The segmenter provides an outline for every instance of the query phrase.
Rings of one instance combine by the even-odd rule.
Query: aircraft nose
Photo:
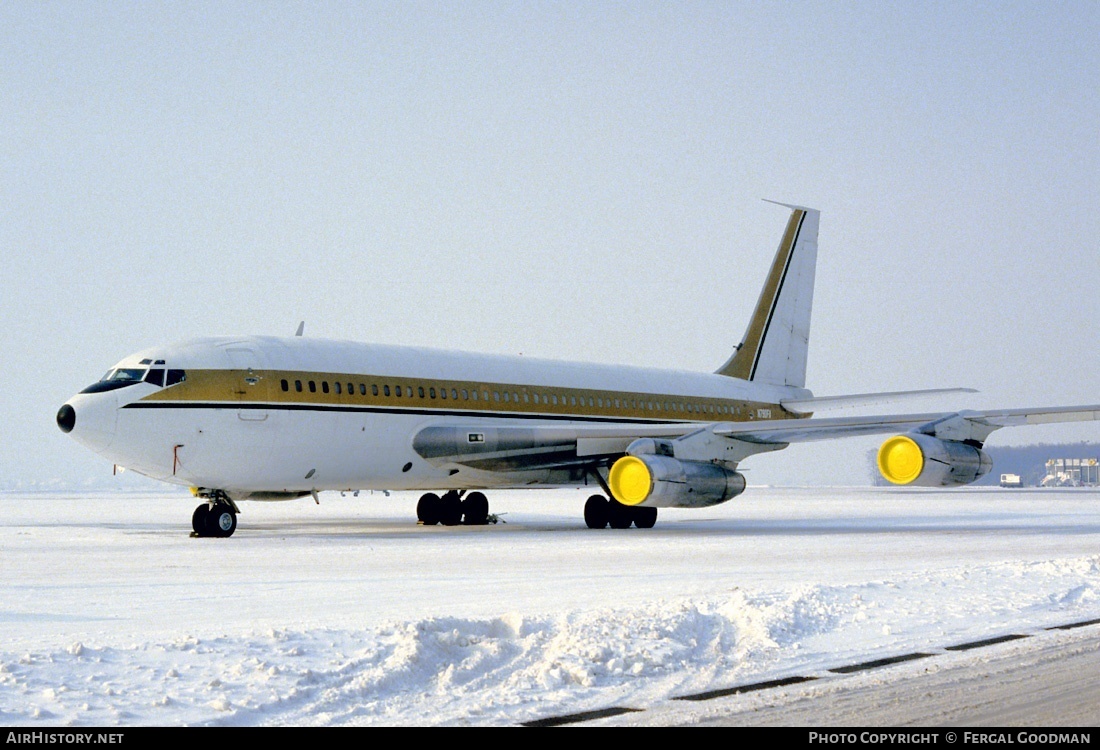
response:
[[[65,404],[59,410],[57,414],[56,420],[59,427],[64,433],[70,433],[75,426],[76,416],[75,410],[70,404]]]
[[[56,416],[58,427],[80,443],[97,452],[102,452],[114,441],[117,424],[117,412],[118,402],[116,393],[112,391],[103,393],[77,394],[60,408]]]

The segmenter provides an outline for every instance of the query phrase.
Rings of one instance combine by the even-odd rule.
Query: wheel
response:
[[[194,512],[192,518],[192,527],[196,536],[203,537],[208,535],[207,526],[207,518],[210,510],[208,504],[202,504],[197,507]]]
[[[630,527],[634,520],[634,509],[630,507],[625,506],[614,500],[609,501],[609,509],[608,522],[612,529],[626,529]]]
[[[584,517],[587,527],[593,529],[603,529],[608,525],[609,515],[609,500],[601,495],[594,495],[589,497],[585,504],[584,511]]]
[[[236,514],[231,507],[224,505],[219,505],[209,511],[206,517],[207,535],[209,536],[226,538],[232,535],[236,529],[237,523]]]
[[[419,521],[425,525],[434,525],[440,522],[441,502],[441,498],[437,495],[433,493],[427,493],[419,499],[417,507],[417,516]]]
[[[472,492],[463,499],[461,503],[463,516],[463,523],[466,525],[486,525],[489,513],[489,505],[486,496],[480,492]]]
[[[451,491],[444,494],[440,501],[440,510],[439,519],[440,523],[446,526],[453,526],[461,523],[463,514],[462,501],[457,492]]]
[[[658,512],[658,508],[642,507],[633,508],[634,514],[634,525],[638,528],[653,528],[657,520]]]

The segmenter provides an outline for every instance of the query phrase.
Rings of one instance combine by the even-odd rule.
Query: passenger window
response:
[[[505,402],[509,402],[509,393],[504,391],[503,396],[503,401]]]
[[[447,399],[447,389],[445,388],[441,388],[440,391],[440,395],[443,400]]]
[[[366,395],[366,385],[360,382],[359,387],[359,393],[362,397]]]
[[[432,388],[429,388],[429,395],[431,399],[435,399],[436,397],[436,390],[434,387],[430,387]]]
[[[322,392],[326,394],[330,391],[329,385],[327,381],[323,381],[321,385],[322,389]]]
[[[383,392],[384,396],[388,397],[391,395],[390,386],[388,385],[384,385],[383,390]]]
[[[337,382],[334,382],[334,390],[337,395],[339,395],[342,393],[342,389],[341,384],[339,381],[335,381]]]
[[[499,402],[500,400],[500,393],[494,390],[493,395],[493,400]]]
[[[461,390],[463,400],[468,400],[469,396],[468,390],[466,389],[462,389],[462,392]]]
[[[418,394],[420,398],[424,398],[425,396],[425,391],[423,387],[418,387],[417,390]]]
[[[169,369],[167,372],[166,383],[165,381],[166,386],[171,386],[186,380],[185,371],[177,369]]]
[[[523,399],[524,403],[529,403],[529,394],[525,392],[523,395]]]
[[[483,400],[488,401],[489,399],[489,392],[486,390],[481,392]]]
[[[551,398],[552,400],[552,404],[556,406],[558,403],[558,398],[556,394],[552,394]]]
[[[398,398],[402,396],[402,388],[399,384],[398,386],[395,386],[395,394]]]
[[[371,389],[373,397],[374,396],[378,396],[379,394],[379,389],[377,385],[376,384],[372,384]]]
[[[316,385],[315,381],[308,381],[308,386],[309,390],[312,394],[316,392]]]
[[[477,390],[473,390],[471,393],[471,400],[477,401],[479,396],[479,395]]]
[[[151,383],[159,387],[163,387],[164,383],[164,369],[150,369],[144,378],[145,382]]]
[[[451,391],[451,398],[455,400],[459,399],[458,398],[457,389],[452,388]]]
[[[281,383],[281,390],[285,392],[289,391],[289,384],[287,380],[282,378]]]
[[[302,381],[296,379],[295,384],[295,388],[297,392],[302,392]]]

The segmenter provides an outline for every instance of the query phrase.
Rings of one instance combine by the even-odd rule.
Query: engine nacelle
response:
[[[608,484],[616,500],[627,506],[656,507],[705,507],[719,504],[732,498],[744,491],[746,484],[744,476],[714,463],[680,460],[665,455],[644,454],[625,456],[617,460],[609,472]]]
[[[976,481],[989,472],[992,466],[992,459],[979,448],[962,442],[943,440],[921,433],[912,433],[888,438],[878,450],[877,462],[881,475],[893,484],[932,487],[965,485]]]

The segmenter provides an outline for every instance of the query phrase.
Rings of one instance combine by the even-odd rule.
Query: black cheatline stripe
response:
[[[523,722],[520,726],[529,727],[543,727],[558,726],[587,721],[641,711],[642,709],[623,707],[613,707],[605,709],[584,712]]]
[[[231,410],[252,409],[257,410],[304,411],[356,413],[373,413],[513,419],[568,421],[577,422],[651,424],[697,424],[701,426],[711,423],[686,420],[669,420],[622,417],[598,417],[578,415],[556,415],[485,411],[453,410],[380,407],[367,407],[314,404],[285,404],[217,402],[147,402],[139,401],[124,405],[124,409],[196,409]]]
[[[750,381],[754,379],[759,361],[774,314],[776,308],[785,284],[785,280],[795,252],[803,223],[807,213],[803,211],[787,258],[784,267],[780,282],[773,299],[764,328],[759,341],[749,377]]]
[[[1023,634],[1010,634],[1005,636],[994,637],[947,647],[943,650],[950,651],[964,651],[1031,637],[1029,635]]]
[[[694,701],[702,701],[744,693],[797,684],[818,679],[812,676],[796,676],[749,684],[728,688],[712,690],[694,694],[674,697],[673,700]]]
[[[877,668],[933,656],[933,654],[918,652],[914,653],[874,660],[857,664],[830,669],[830,672],[841,674],[845,674]]]

